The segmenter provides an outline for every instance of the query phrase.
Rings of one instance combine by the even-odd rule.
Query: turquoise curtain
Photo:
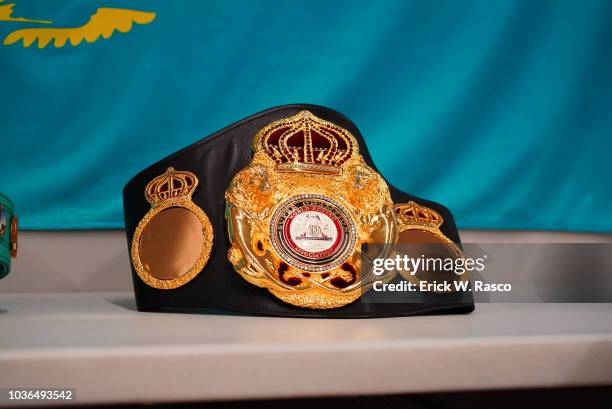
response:
[[[99,7],[155,12],[155,20],[89,43],[24,47],[22,41],[0,47],[0,190],[12,197],[25,229],[122,228],[122,186],[133,174],[161,158],[234,121],[271,106],[294,102],[320,103],[345,113],[358,124],[382,173],[402,190],[446,204],[454,213],[460,228],[542,229],[611,232],[612,226],[612,2],[607,0],[443,1],[309,1],[67,0],[45,1],[9,0],[15,5],[10,13],[0,11],[0,37],[4,40],[20,29],[83,27]],[[6,15],[53,22],[7,21]],[[39,31],[57,36],[59,32]]]

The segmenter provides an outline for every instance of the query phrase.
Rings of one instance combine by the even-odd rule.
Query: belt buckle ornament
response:
[[[213,229],[205,212],[192,201],[192,196],[198,184],[196,175],[187,171],[176,171],[169,167],[166,172],[150,181],[145,187],[145,198],[152,206],[139,223],[133,236],[131,250],[131,260],[138,275],[145,283],[152,287],[165,290],[178,288],[195,278],[205,266],[210,256],[213,240]]]
[[[423,256],[438,261],[441,268],[429,270],[421,269],[419,271],[411,272],[404,270],[400,270],[401,276],[419,287],[422,281],[429,283],[436,281],[441,282],[465,281],[469,279],[469,274],[456,275],[453,269],[445,269],[443,264],[449,260],[453,260],[465,258],[462,249],[439,229],[444,221],[442,216],[434,210],[411,201],[403,204],[396,204],[394,208],[398,224],[398,253],[402,253],[402,244],[410,244],[409,250],[413,253],[408,256],[419,257]],[[452,289],[458,288],[452,285]]]
[[[347,130],[315,116],[308,111],[303,111],[294,116],[271,123],[255,135],[253,146],[254,153],[251,163],[235,175],[226,193],[226,216],[231,246],[227,255],[236,271],[248,282],[268,290],[280,300],[299,307],[321,309],[341,307],[358,299],[372,279],[370,271],[361,271],[362,244],[373,242],[389,244],[377,247],[377,254],[367,254],[367,258],[388,257],[397,238],[397,224],[388,187],[382,177],[365,163],[359,152],[358,142]]]

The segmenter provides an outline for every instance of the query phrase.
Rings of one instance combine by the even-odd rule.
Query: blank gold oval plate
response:
[[[192,173],[179,171],[169,168],[165,173],[152,180],[145,189],[145,196],[151,204],[151,208],[139,223],[133,237],[131,251],[132,262],[139,277],[149,286],[160,289],[174,289],[186,284],[198,275],[206,264],[210,256],[213,238],[212,227],[207,215],[190,199],[198,183],[196,176]]]
[[[460,259],[466,257],[458,245],[442,233],[440,227],[443,222],[442,216],[434,210],[411,201],[407,203],[394,205],[395,213],[397,218],[399,232],[397,245],[410,244],[414,254],[408,256],[417,257],[422,256],[434,259]],[[401,270],[400,273],[403,278],[420,287],[421,282],[465,281],[469,279],[468,272],[459,276],[452,272],[421,270],[414,273]]]

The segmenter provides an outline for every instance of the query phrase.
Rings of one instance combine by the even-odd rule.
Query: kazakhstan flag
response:
[[[13,198],[25,229],[122,228],[121,188],[140,169],[226,125],[265,108],[297,101],[326,105],[347,114],[361,129],[377,164],[389,181],[405,191],[449,205],[461,228],[490,228],[612,231],[612,2],[605,0],[508,1],[314,0],[209,1],[167,0],[0,0],[0,190]]]

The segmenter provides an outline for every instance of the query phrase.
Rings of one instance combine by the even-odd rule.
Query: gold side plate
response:
[[[418,204],[413,201],[406,203],[393,205],[398,224],[398,245],[403,243],[417,245],[422,244],[424,252],[433,250],[437,250],[435,254],[428,256],[435,257],[440,257],[444,255],[450,258],[459,259],[465,257],[464,253],[460,247],[443,233],[440,228],[444,221],[441,215],[432,209]],[[403,278],[419,286],[421,281],[434,281],[437,277],[433,273],[425,279],[417,274],[412,274],[402,269],[400,272]],[[459,281],[465,281],[469,279],[469,274],[465,273],[459,276],[452,274],[451,278],[455,279],[459,277]],[[432,246],[442,244],[442,247]]]
[[[165,173],[153,179],[145,188],[145,197],[152,207],[139,223],[133,236],[131,250],[131,260],[138,275],[148,286],[165,290],[174,289],[184,285],[196,277],[202,270],[209,260],[214,236],[212,226],[204,211],[192,201],[192,195],[199,183],[195,174],[185,171],[176,171],[171,167]]]

